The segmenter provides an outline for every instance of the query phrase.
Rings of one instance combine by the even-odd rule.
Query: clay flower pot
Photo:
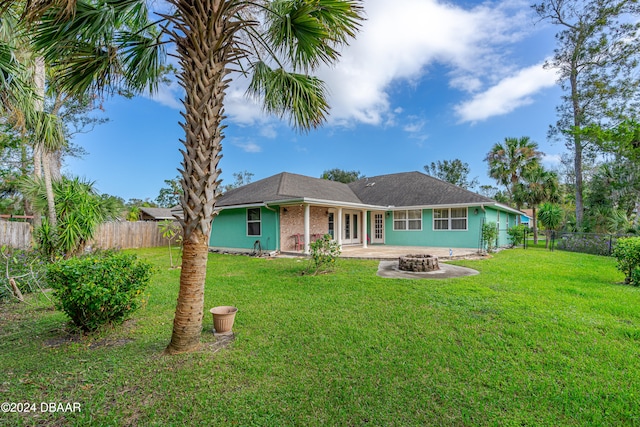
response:
[[[235,306],[219,306],[209,309],[213,316],[214,328],[214,334],[223,334],[227,335],[232,333],[232,329],[235,317],[238,310]]]

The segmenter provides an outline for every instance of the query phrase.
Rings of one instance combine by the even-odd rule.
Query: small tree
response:
[[[549,246],[549,241],[551,236],[551,232],[558,229],[562,222],[564,218],[564,212],[561,207],[555,204],[549,203],[545,203],[540,206],[537,216],[539,220],[545,229],[546,239],[546,243],[545,247],[548,248]]]
[[[329,272],[335,264],[341,252],[339,244],[335,241],[332,238],[329,234],[325,234],[323,237],[310,244],[310,256],[311,254],[310,263],[307,272],[313,271],[314,276],[320,272]]]
[[[159,194],[155,201],[159,207],[170,208],[179,204],[181,195],[183,194],[183,190],[180,185],[180,178],[178,175],[176,178],[168,180],[164,180],[164,182],[167,186],[160,189]]]
[[[458,159],[454,159],[452,160],[448,160],[433,162],[429,165],[425,165],[424,169],[429,175],[466,189],[473,189],[478,186],[478,178],[469,179],[470,169],[469,164]]]
[[[234,178],[234,183],[223,186],[223,192],[227,192],[233,189],[238,188],[251,183],[254,173],[249,172],[245,170],[240,172],[235,172],[232,174]]]
[[[94,190],[93,183],[76,178],[63,177],[62,179],[54,182],[53,187],[56,202],[55,207],[57,219],[57,224],[52,224],[47,217],[42,222],[42,226],[36,229],[35,235],[41,251],[51,259],[61,256],[68,258],[81,253],[87,244],[93,237],[98,225],[108,220],[117,218],[119,207],[113,203],[111,199],[102,197]],[[22,181],[20,185],[23,192],[31,201],[36,212],[46,212],[48,204],[45,185],[43,180],[29,178]]]
[[[498,232],[497,223],[493,222],[486,223],[482,225],[482,235],[483,241],[486,247],[486,251],[490,253],[490,252],[494,252],[497,246]]]
[[[524,243],[524,239],[528,228],[525,224],[520,224],[512,227],[507,230],[507,231],[512,247],[517,246]]]
[[[615,248],[613,251],[613,256],[617,258],[617,268],[625,274],[625,283],[640,287],[640,237],[633,237],[629,238],[623,238],[619,239]]]
[[[167,219],[162,221],[158,224],[163,237],[168,240],[168,244],[170,259],[170,265],[172,269],[175,268],[173,264],[171,243],[176,237],[180,237],[179,234],[181,228],[179,224],[172,220]]]
[[[320,177],[322,179],[330,180],[344,183],[348,183],[356,181],[365,177],[359,171],[348,171],[337,168],[333,168],[335,169],[325,170]]]

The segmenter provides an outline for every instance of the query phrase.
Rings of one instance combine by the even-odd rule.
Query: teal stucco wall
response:
[[[475,207],[469,207],[467,215],[467,230],[434,230],[433,225],[433,211],[430,209],[422,209],[422,230],[401,230],[397,231],[393,229],[393,213],[385,214],[385,244],[390,245],[425,246],[459,248],[474,248],[478,247],[480,235],[479,232],[482,215],[480,207],[478,215],[474,214]]]
[[[279,244],[278,238],[279,234],[278,213],[261,206],[261,236],[249,236],[247,233],[247,209],[245,208],[223,210],[214,219],[212,225],[212,230],[209,245],[213,247],[225,248],[244,249],[252,250],[256,241],[259,239],[263,250],[279,250]]]
[[[433,230],[433,209],[422,209],[422,230],[393,230],[393,211],[385,212],[385,244],[401,246],[426,246],[456,248],[478,248],[480,242],[482,221],[497,222],[497,210],[489,207],[484,208],[471,206],[467,212],[467,230]],[[280,226],[278,213],[262,206],[261,211],[261,236],[247,236],[247,208],[223,210],[213,221],[210,242],[211,247],[253,250],[256,239],[260,241],[263,250],[280,250]],[[500,229],[498,242],[499,246],[507,246],[509,242],[507,228],[516,225],[516,214],[500,211]],[[367,235],[371,237],[371,214],[367,213]],[[279,212],[278,207],[273,208]]]
[[[482,221],[497,222],[497,210],[489,207],[482,208],[471,206],[467,212],[467,230],[435,230],[433,226],[433,209],[422,209],[422,230],[405,230],[397,231],[393,229],[393,212],[385,212],[385,245],[425,246],[459,248],[477,248],[480,242]],[[500,210],[500,228],[498,244],[505,247],[509,242],[507,232],[507,218],[509,227],[515,225],[515,215]]]
[[[498,247],[509,246],[510,242],[507,230],[516,225],[516,221],[517,215],[504,211],[499,211],[493,208],[487,207],[484,215],[486,223],[495,223],[498,227],[499,232],[498,235],[498,243],[497,241]],[[498,211],[499,213],[499,222],[498,219]]]

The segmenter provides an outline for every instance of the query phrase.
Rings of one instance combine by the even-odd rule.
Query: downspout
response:
[[[279,210],[270,207],[266,204],[264,204],[264,207],[276,213],[275,218],[276,218],[275,227],[275,246],[274,250],[280,252],[280,219]]]

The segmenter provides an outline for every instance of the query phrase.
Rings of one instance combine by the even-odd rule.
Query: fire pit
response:
[[[398,269],[403,271],[416,272],[426,272],[439,270],[438,258],[434,256],[430,255],[422,254],[417,254],[413,255],[408,255],[399,257]]]

